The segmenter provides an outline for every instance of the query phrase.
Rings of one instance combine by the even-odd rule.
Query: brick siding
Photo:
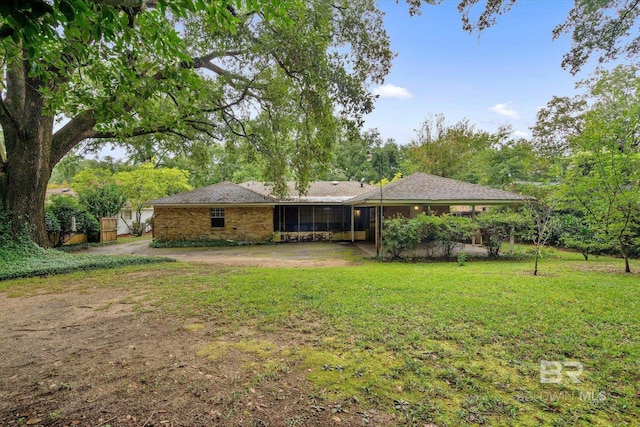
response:
[[[211,240],[262,241],[271,240],[273,236],[273,207],[225,207],[224,218],[224,228],[211,228],[210,208],[184,208],[155,206],[153,222],[154,238],[159,241],[178,240]]]

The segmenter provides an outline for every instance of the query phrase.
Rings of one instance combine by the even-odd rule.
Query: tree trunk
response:
[[[49,246],[45,224],[45,216],[44,205],[47,186],[51,173],[50,157],[53,119],[49,118],[48,123],[40,123],[40,127],[31,128],[19,133],[5,130],[5,140],[7,144],[7,162],[5,169],[6,194],[5,199],[6,205],[13,215],[13,234],[17,234],[23,223],[29,224],[32,240],[44,248]]]
[[[47,184],[51,174],[52,164],[51,160],[53,117],[45,109],[45,99],[39,90],[48,87],[40,78],[28,76],[30,64],[26,61],[16,58],[6,66],[6,99],[2,105],[0,120],[3,130],[7,157],[3,167],[3,182],[0,188],[4,205],[12,213],[12,232],[14,236],[19,233],[25,222],[29,225],[32,239],[41,246],[49,246],[45,225],[44,204]]]
[[[629,258],[629,257],[625,255],[624,259],[625,261],[625,273],[631,273]]]
[[[91,110],[79,113],[62,128],[53,134],[54,115],[50,111],[43,93],[55,91],[64,77],[57,82],[52,79],[45,82],[42,77],[30,76],[30,61],[18,58],[6,64],[5,95],[3,100],[0,95],[0,125],[2,126],[7,157],[0,170],[0,200],[12,215],[12,232],[15,237],[26,223],[30,228],[30,233],[33,241],[44,248],[50,246],[46,231],[44,206],[47,186],[53,168],[65,154],[81,141],[96,134],[93,129],[95,119]]]

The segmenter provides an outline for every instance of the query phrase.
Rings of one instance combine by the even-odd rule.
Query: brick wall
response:
[[[211,228],[210,208],[181,208],[156,206],[154,212],[153,226],[155,239],[159,241],[176,240],[217,240],[262,241],[273,239],[273,207],[225,207],[225,217],[224,228]]]

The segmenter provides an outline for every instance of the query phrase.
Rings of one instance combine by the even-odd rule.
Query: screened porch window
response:
[[[337,232],[350,230],[351,214],[351,208],[347,206],[278,206],[274,212],[274,230],[286,232]]]
[[[225,220],[224,216],[225,212],[224,208],[211,208],[210,210],[211,226],[213,228],[224,228],[225,226]]]

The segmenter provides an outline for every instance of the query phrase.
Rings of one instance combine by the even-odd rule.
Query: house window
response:
[[[130,210],[125,210],[127,211],[123,211],[123,216],[124,220],[132,220],[132,211]]]
[[[224,212],[224,208],[211,208],[210,211],[211,223],[211,227],[214,228],[224,228],[225,226]]]

